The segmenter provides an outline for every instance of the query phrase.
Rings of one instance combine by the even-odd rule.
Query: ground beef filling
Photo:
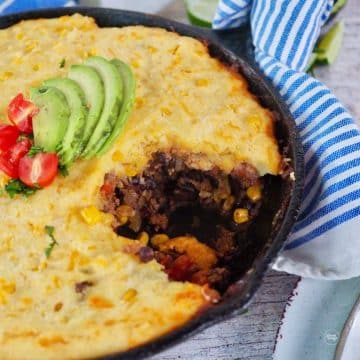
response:
[[[202,285],[206,284],[220,291],[224,291],[229,284],[231,276],[230,264],[239,248],[239,242],[243,241],[248,228],[256,217],[261,205],[262,180],[255,169],[247,163],[242,163],[229,174],[215,167],[208,171],[202,171],[190,166],[187,157],[157,151],[152,157],[142,174],[130,177],[118,177],[110,173],[106,175],[101,191],[104,202],[103,210],[113,214],[115,219],[113,226],[117,234],[138,240],[124,250],[138,256],[142,261],[147,262],[155,258],[164,268],[170,279],[181,281],[190,281]]]

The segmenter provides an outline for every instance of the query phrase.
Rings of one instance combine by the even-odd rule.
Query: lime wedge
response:
[[[318,59],[318,54],[314,52],[313,52],[310,57],[306,71],[309,72],[311,72],[316,63]]]
[[[322,38],[316,49],[317,57],[318,61],[324,62],[328,64],[332,64],[335,60],[340,50],[342,42],[344,31],[344,23],[341,21],[331,28],[327,34]]]
[[[185,0],[185,4],[187,15],[189,20],[192,24],[204,27],[211,27],[212,23],[215,13],[218,2],[218,0]]]
[[[338,12],[346,5],[347,1],[348,0],[339,0],[335,2],[333,7],[331,11],[331,14],[336,14]]]

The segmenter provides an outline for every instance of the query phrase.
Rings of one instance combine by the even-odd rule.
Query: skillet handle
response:
[[[236,55],[249,60],[253,60],[254,58],[253,52],[254,54],[251,38],[251,32],[250,25],[248,24],[235,29],[223,30],[211,30],[211,37],[216,41],[226,48],[231,51]]]

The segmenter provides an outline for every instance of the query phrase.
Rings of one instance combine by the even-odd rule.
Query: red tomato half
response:
[[[14,179],[18,178],[19,160],[27,154],[31,147],[31,143],[29,139],[24,139],[17,142],[13,145],[6,151],[0,154],[0,169],[4,172],[10,177]]]
[[[58,155],[55,153],[39,153],[32,157],[26,156],[21,159],[19,163],[19,176],[22,181],[27,185],[31,187],[39,186],[40,187],[45,187],[51,184],[55,178],[57,174],[58,170]]]
[[[18,167],[20,159],[26,155],[29,151],[32,145],[30,140],[26,138],[24,139],[19,141],[9,149],[8,153],[10,162],[17,166]]]
[[[9,158],[3,155],[0,155],[0,170],[2,171],[8,176],[13,179],[19,178],[18,177],[18,168],[13,164],[9,161]]]
[[[32,117],[39,111],[35,104],[25,99],[22,93],[20,93],[15,97],[13,98],[8,106],[8,117],[13,124],[17,126],[20,131],[24,133],[31,134],[32,132]]]
[[[2,124],[4,125],[0,125],[0,154],[3,152],[8,150],[11,146],[15,144],[20,134],[18,129],[16,126],[8,125]]]

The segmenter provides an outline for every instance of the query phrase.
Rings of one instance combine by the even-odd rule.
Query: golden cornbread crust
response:
[[[11,200],[5,193],[0,195],[0,215],[2,227],[0,234],[0,359],[47,359],[86,358],[125,350],[151,340],[185,323],[207,304],[202,287],[191,283],[171,282],[155,260],[143,264],[137,258],[122,251],[124,246],[132,241],[116,235],[111,228],[112,216],[104,213],[96,223],[89,225],[81,215],[83,209],[95,206],[100,208],[100,188],[107,172],[131,176],[142,170],[155,150],[170,148],[201,155],[193,157],[194,166],[205,170],[215,165],[229,173],[241,160],[252,164],[261,174],[279,174],[281,157],[273,134],[273,120],[270,111],[264,109],[248,91],[246,81],[209,56],[206,46],[199,41],[160,29],[135,26],[120,28],[98,28],[93,19],[76,14],[59,18],[24,21],[10,28],[0,31],[0,81],[2,89],[0,100],[0,120],[5,122],[8,102],[19,92],[28,93],[30,87],[38,86],[47,78],[67,75],[68,65],[80,63],[89,56],[98,55],[108,58],[119,58],[130,65],[135,74],[137,85],[134,110],[119,140],[107,154],[97,159],[76,162],[66,178],[58,177],[51,186],[40,191],[28,199],[20,197]],[[50,240],[44,229],[46,225],[54,226],[57,243],[48,259],[44,251]],[[0,172],[0,186],[5,185],[7,178]],[[65,68],[59,67],[65,58]],[[80,283],[87,285],[79,290]]]

